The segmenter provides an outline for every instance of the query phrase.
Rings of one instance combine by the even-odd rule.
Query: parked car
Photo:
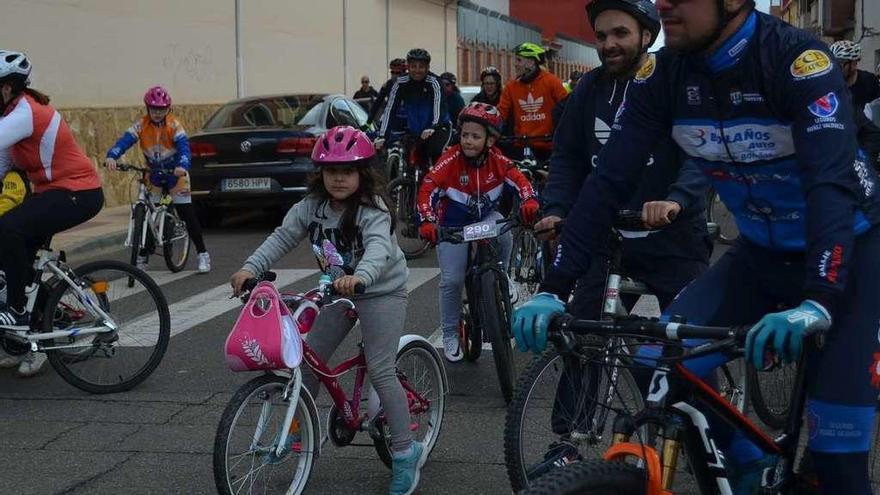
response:
[[[231,101],[220,108],[209,118],[201,130],[190,137],[192,152],[191,180],[193,200],[202,219],[209,224],[219,218],[218,209],[246,206],[250,208],[287,208],[302,197],[307,189],[307,179],[313,168],[310,158],[312,148],[318,137],[329,128],[337,125],[366,126],[368,114],[353,99],[337,94],[291,94],[251,97]]]
[[[474,96],[476,96],[481,90],[481,86],[460,86],[461,95],[466,105],[470,103]]]

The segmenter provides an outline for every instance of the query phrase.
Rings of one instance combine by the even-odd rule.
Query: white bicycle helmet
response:
[[[847,40],[841,40],[835,42],[830,46],[830,50],[835,59],[842,60],[850,60],[857,61],[861,59],[861,48],[860,44]]]
[[[0,80],[4,80],[13,78],[17,78],[27,82],[31,72],[32,66],[25,54],[13,51],[0,50]]]

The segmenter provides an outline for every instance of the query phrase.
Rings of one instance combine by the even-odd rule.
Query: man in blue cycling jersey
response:
[[[539,295],[514,313],[513,330],[521,348],[543,349],[550,316],[563,310],[572,282],[587,271],[617,211],[629,198],[655,142],[669,132],[689,157],[679,176],[709,180],[735,218],[742,237],[714,266],[680,293],[665,314],[683,316],[691,323],[717,325],[755,324],[746,343],[747,359],[762,366],[765,350],[773,350],[790,362],[800,355],[805,331],[819,324],[832,324],[822,351],[809,354],[808,403],[809,447],[823,493],[869,494],[868,461],[880,375],[880,334],[880,264],[874,259],[880,247],[880,207],[877,178],[857,148],[852,106],[843,77],[824,44],[808,33],[755,10],[752,0],[657,0],[667,46],[640,69],[612,127],[611,136],[598,157],[598,167],[584,185],[568,217],[553,270]],[[772,462],[748,440],[735,435],[722,440],[728,479],[719,478],[719,490],[730,480],[736,493],[756,493],[762,468]],[[703,189],[679,185],[671,192],[670,214],[688,206]],[[700,359],[704,365],[717,365],[721,359]],[[711,366],[696,370],[706,374]]]
[[[406,59],[409,72],[397,78],[390,91],[380,127],[377,148],[381,148],[385,142],[404,132],[412,136],[418,136],[424,141],[428,140],[434,132],[436,125],[450,123],[446,100],[438,77],[430,71],[431,55],[425,50],[418,47],[409,51]]]

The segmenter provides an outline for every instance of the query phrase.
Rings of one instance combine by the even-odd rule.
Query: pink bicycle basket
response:
[[[263,280],[252,292],[250,298],[242,310],[225,343],[225,353],[227,366],[234,371],[245,371],[287,369],[298,367],[301,362],[303,353],[302,348],[302,338],[297,324],[274,285]]]

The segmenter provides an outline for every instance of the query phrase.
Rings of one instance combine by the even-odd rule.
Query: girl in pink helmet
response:
[[[130,147],[139,142],[146,162],[152,170],[174,172],[171,176],[157,173],[151,174],[150,180],[152,185],[158,188],[167,185],[170,189],[174,206],[186,224],[188,232],[198,252],[198,273],[206,273],[210,271],[210,257],[206,249],[201,230],[192,202],[188,170],[191,162],[191,152],[186,132],[178,120],[170,113],[172,101],[169,93],[161,86],[156,86],[147,90],[143,99],[147,113],[135,122],[106,154],[105,165],[111,171],[116,170],[117,161]],[[148,253],[146,249],[138,255],[137,264],[139,268],[145,269],[148,261]],[[158,194],[154,194],[153,201],[159,201]]]
[[[411,422],[406,396],[395,373],[395,360],[406,312],[408,267],[394,235],[394,217],[390,214],[382,180],[377,171],[375,148],[365,133],[348,126],[330,128],[316,143],[311,157],[318,170],[311,179],[307,196],[291,208],[282,223],[245,262],[243,267],[230,278],[234,293],[239,294],[245,281],[263,273],[304,240],[310,242],[321,270],[335,278],[334,287],[338,293],[356,301],[370,379],[380,398],[391,431],[393,471],[390,494],[409,494],[414,490],[424,458],[424,444],[413,440],[409,426]],[[309,345],[323,360],[327,360],[345,337],[353,323],[331,307],[322,312],[307,338]],[[303,382],[316,397],[319,381],[311,374],[306,374]],[[353,295],[357,283],[367,287],[363,295]]]

